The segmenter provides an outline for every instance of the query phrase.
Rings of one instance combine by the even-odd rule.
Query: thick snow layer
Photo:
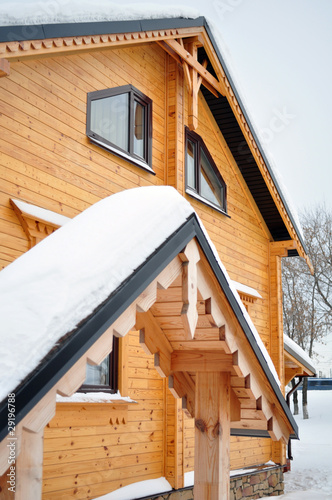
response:
[[[286,335],[284,333],[284,344],[286,351],[288,346],[297,356],[297,359],[301,361],[302,360],[308,365],[309,365],[316,374],[316,369],[313,363],[313,361],[309,356],[296,342]]]
[[[332,404],[332,391],[308,391],[308,405],[310,418],[307,420],[303,420],[302,415],[294,416],[299,426],[300,437],[300,441],[292,441],[292,452],[294,459],[291,463],[291,471],[285,474],[285,495],[279,496],[280,500],[332,500],[332,437],[331,426]],[[301,395],[299,401],[301,407]]]
[[[161,478],[137,482],[132,484],[121,488],[115,491],[97,498],[99,500],[133,500],[151,495],[155,495],[167,492],[172,491],[172,487],[168,481],[163,477],[159,477]]]
[[[193,208],[174,188],[164,187],[143,187],[124,191],[100,201],[79,215],[8,266],[0,274],[0,314],[1,320],[0,341],[0,353],[2,361],[0,368],[0,402],[33,370],[60,339],[86,318],[113,292],[173,233],[194,213]],[[201,223],[203,230],[219,265],[265,358],[270,369],[278,382],[278,377],[270,357],[208,235]]]
[[[20,200],[12,199],[16,206],[23,212],[33,217],[37,220],[41,220],[56,225],[60,227],[70,221],[71,219],[67,217],[49,210],[45,209],[29,203],[24,202]]]
[[[177,229],[182,225],[193,212],[192,206],[171,187],[142,187],[118,193],[97,203],[73,219],[0,272],[0,303],[1,331],[0,400],[13,390],[39,363],[61,337],[72,330],[100,304]]]
[[[99,0],[92,2],[89,0],[54,0],[42,2],[38,0],[25,1],[24,3],[7,0],[1,2],[0,11],[0,25],[4,26],[21,25],[54,24],[54,23],[118,21],[176,17],[195,18],[202,15],[197,8],[166,3],[159,5],[152,3],[133,4],[129,3],[125,5],[105,0]]]

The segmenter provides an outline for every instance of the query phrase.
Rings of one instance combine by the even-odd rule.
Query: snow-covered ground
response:
[[[285,494],[277,498],[284,500],[332,500],[332,391],[308,391],[309,416],[309,420],[303,420],[302,415],[295,417],[299,426],[300,436],[300,441],[292,441],[292,452],[294,459],[291,465],[292,470],[285,474]],[[302,400],[301,391],[299,391],[299,399],[300,407]]]

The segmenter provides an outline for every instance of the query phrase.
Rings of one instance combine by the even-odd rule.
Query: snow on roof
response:
[[[12,199],[11,201],[18,207],[20,211],[36,219],[37,220],[41,220],[61,227],[72,219],[57,213],[37,206],[29,203],[24,202],[20,200]]]
[[[45,24],[93,22],[112,21],[126,21],[146,19],[169,18],[181,17],[186,18],[195,18],[200,16],[201,14],[197,8],[178,5],[171,5],[164,3],[159,5],[155,3],[135,3],[123,5],[107,0],[97,0],[93,2],[89,0],[58,0],[55,2],[42,2],[38,0],[33,0],[24,2],[12,2],[9,0],[1,2],[0,11],[0,26],[29,25]]]
[[[0,341],[0,353],[2,361],[0,365],[0,401],[18,386],[21,381],[33,371],[58,341],[92,313],[114,291],[161,245],[195,212],[192,207],[173,187],[159,186],[130,189],[111,196],[93,205],[35,246],[0,272],[0,314],[1,320]],[[236,300],[274,377],[278,380],[272,361],[252,322],[207,233],[201,224],[208,242]]]
[[[258,291],[253,288],[243,284],[236,281],[233,281],[233,283],[237,291],[244,294],[257,298],[262,298]]]
[[[316,374],[316,369],[313,363],[313,361],[309,356],[296,342],[286,335],[284,333],[284,347],[286,351],[294,357],[301,363],[311,370],[312,372]]]

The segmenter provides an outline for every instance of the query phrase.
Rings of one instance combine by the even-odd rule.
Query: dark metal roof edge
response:
[[[216,277],[232,308],[234,313],[238,320],[266,376],[279,402],[291,425],[296,435],[298,435],[298,426],[281,392],[280,388],[275,379],[262,352],[259,347],[252,331],[244,316],[240,306],[236,298],[230,288],[227,280],[222,270],[217,261],[197,219],[195,217],[194,221],[196,228],[196,236],[209,263]]]
[[[186,245],[190,240],[196,237],[204,253],[244,332],[276,396],[294,431],[298,437],[298,427],[258,345],[250,328],[222,270],[214,255],[211,247],[194,212],[185,223],[166,240],[115,292],[91,315],[69,337],[35,372],[30,375],[18,389],[16,393],[16,426],[23,418],[60,379],[88,349],[120,315],[158,275],[166,266]],[[5,399],[0,406],[0,441],[7,436],[7,403]]]
[[[218,45],[214,38],[213,34],[208,23],[206,19],[204,19],[204,26],[218,57],[225,72],[228,80],[231,85],[233,91],[248,125],[266,165],[273,181],[281,198],[290,219],[300,241],[305,251],[307,254],[307,250],[300,231],[291,211],[287,203],[282,190],[280,187],[273,170],[265,153],[262,147],[255,130],[247,113],[245,107],[234,83],[230,73],[223,57],[221,53]]]
[[[292,356],[298,361],[306,367],[307,369],[315,374],[317,374],[316,368],[312,365],[309,364],[305,359],[301,358],[299,354],[288,345],[284,342],[284,349]],[[313,378],[315,377],[313,376],[312,376]]]
[[[0,42],[4,42],[30,40],[35,40],[51,38],[77,36],[89,36],[116,33],[136,32],[163,29],[177,29],[189,27],[197,27],[205,25],[205,18],[201,16],[197,18],[184,18],[180,17],[115,21],[82,22],[78,23],[62,23],[31,25],[22,25],[0,26]]]

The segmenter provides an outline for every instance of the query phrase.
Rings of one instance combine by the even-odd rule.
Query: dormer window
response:
[[[198,199],[204,203],[225,213],[226,213],[226,185],[202,138],[196,133],[186,129],[186,193]]]
[[[152,160],[151,155],[152,147],[152,100],[130,84],[125,86],[97,91],[88,93],[87,102],[87,134],[91,141],[104,148],[152,172],[151,164]]]

